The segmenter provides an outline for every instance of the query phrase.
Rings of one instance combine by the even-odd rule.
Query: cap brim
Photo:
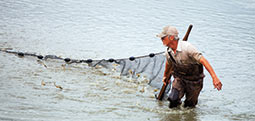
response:
[[[156,36],[160,38],[161,38],[167,35],[164,35],[166,34],[161,33],[157,35]]]

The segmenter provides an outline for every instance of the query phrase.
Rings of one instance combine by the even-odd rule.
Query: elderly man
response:
[[[213,69],[209,63],[202,55],[193,45],[186,41],[181,41],[178,36],[178,32],[176,28],[172,26],[167,26],[165,27],[164,27],[162,32],[158,35],[157,35],[162,41],[164,45],[168,47],[166,52],[166,56],[167,60],[165,65],[165,69],[164,76],[162,81],[163,81],[165,85],[167,81],[170,81],[170,77],[172,74],[174,78],[171,92],[168,98],[170,102],[169,107],[171,108],[176,107],[181,104],[181,99],[184,95],[185,93],[186,99],[184,102],[184,107],[195,107],[198,101],[198,97],[201,90],[203,86],[203,77],[204,79],[203,66],[204,66],[210,74],[212,78],[214,87],[218,89],[219,90],[221,90],[222,86],[221,82],[215,73]]]

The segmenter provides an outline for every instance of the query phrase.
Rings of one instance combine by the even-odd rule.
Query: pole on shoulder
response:
[[[190,33],[193,26],[194,25],[190,24],[186,33],[184,37],[183,36],[183,41],[187,41]]]

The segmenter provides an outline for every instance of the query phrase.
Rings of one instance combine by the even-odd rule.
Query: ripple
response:
[[[209,60],[215,71],[222,81],[224,86],[221,92],[213,91],[210,76],[206,71],[205,84],[196,109],[190,109],[180,108],[176,110],[168,109],[168,102],[164,101],[160,104],[155,100],[153,90],[146,86],[147,80],[133,80],[128,77],[121,77],[106,70],[89,67],[85,64],[65,64],[59,61],[49,60],[39,63],[33,58],[21,58],[0,52],[0,92],[0,116],[0,120],[82,120],[86,119],[91,120],[109,119],[116,120],[238,120],[253,120],[254,104],[253,94],[254,60],[254,30],[254,1],[248,0],[244,2],[236,1],[190,1],[186,0],[178,1],[147,1],[143,0],[137,1],[132,0],[126,1],[72,1],[52,1],[48,0],[39,2],[30,0],[8,1],[0,1],[0,28],[0,48],[11,48],[18,51],[39,53],[43,55],[51,54],[65,57],[81,59],[119,58],[140,55],[144,55],[148,53],[162,51],[161,41],[154,37],[164,26],[170,24],[176,26],[182,37],[190,23],[194,25],[189,41],[202,51],[205,57]],[[54,82],[63,89],[56,88]],[[239,100],[246,100],[241,104]]]

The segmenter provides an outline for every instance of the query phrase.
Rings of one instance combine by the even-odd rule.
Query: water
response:
[[[219,92],[213,89],[212,81],[207,71],[204,83],[204,87],[200,95],[198,106],[194,109],[168,109],[168,101],[158,102],[154,97],[153,88],[147,85],[146,82],[138,84],[134,82],[125,80],[116,73],[90,68],[85,64],[61,65],[65,63],[52,60],[46,62],[47,69],[33,58],[27,57],[21,58],[5,53],[0,52],[0,120],[101,120],[174,120],[178,121],[189,120],[200,120],[204,121],[219,120],[255,120],[255,111],[254,86],[253,82],[255,57],[255,27],[255,0],[240,1],[236,0],[222,1],[218,0],[210,1],[199,0],[195,1],[184,0],[180,1],[167,0],[161,1],[154,0],[148,1],[143,0],[137,1],[133,0],[123,1],[118,0],[104,1],[97,0],[89,1],[76,0],[78,1],[25,0],[14,1],[0,0],[0,48],[10,47],[17,51],[38,53],[43,55],[50,54],[79,59],[125,58],[131,56],[144,55],[153,52],[160,52],[166,50],[156,35],[161,31],[163,27],[170,24],[176,26],[182,38],[189,24],[195,25],[188,40],[199,49],[210,62],[223,84],[223,90]],[[62,90],[54,86],[54,82],[62,87]]]

